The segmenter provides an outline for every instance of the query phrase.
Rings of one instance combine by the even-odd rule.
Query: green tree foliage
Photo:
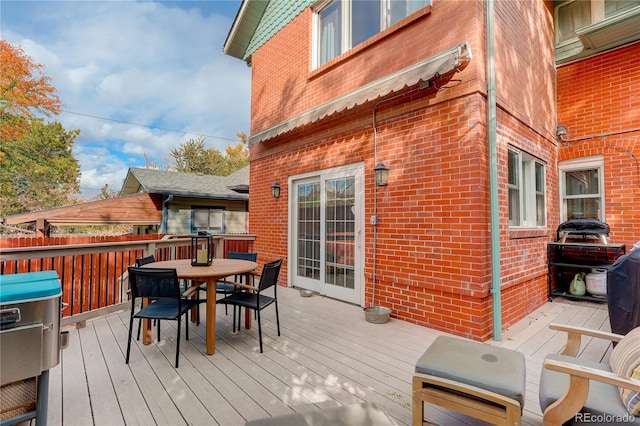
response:
[[[196,139],[191,139],[181,144],[178,148],[172,149],[170,154],[175,161],[175,170],[180,172],[197,173],[211,175],[226,176],[248,165],[248,151],[243,142],[239,142],[236,146],[227,146],[224,156],[217,148],[206,148],[205,143],[206,139],[203,136]]]
[[[72,153],[72,146],[75,139],[79,135],[79,130],[66,131],[59,122],[46,123],[41,119],[30,119],[30,130],[22,137],[1,141],[0,149],[4,156],[0,156],[0,215],[4,216],[56,207],[71,203],[75,195],[79,193],[80,166]]]

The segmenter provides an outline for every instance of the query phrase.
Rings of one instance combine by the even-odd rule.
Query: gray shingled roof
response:
[[[231,188],[244,186],[248,187],[249,181],[249,168],[248,166],[228,176],[217,176],[140,168],[130,168],[124,182],[120,195],[127,195],[132,193],[141,192],[160,194],[170,194],[188,197],[246,200],[248,200],[248,194],[235,191]]]

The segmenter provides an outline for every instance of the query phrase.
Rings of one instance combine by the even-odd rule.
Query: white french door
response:
[[[292,280],[294,286],[315,291],[327,296],[353,303],[361,304],[362,294],[363,268],[362,264],[363,186],[363,166],[352,166],[324,171],[291,179],[292,196],[291,201],[290,251],[293,259]]]

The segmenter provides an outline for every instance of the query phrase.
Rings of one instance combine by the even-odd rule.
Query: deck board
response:
[[[190,341],[184,340],[184,328],[180,344],[180,368],[174,369],[176,322],[162,321],[162,341],[145,346],[134,339],[129,366],[124,363],[127,342],[129,313],[123,312],[86,322],[86,328],[70,330],[70,345],[62,353],[62,362],[52,369],[49,396],[49,424],[170,425],[194,424],[232,426],[265,417],[362,402],[375,402],[397,425],[409,425],[411,421],[411,379],[416,361],[441,332],[394,319],[385,324],[368,324],[360,307],[318,296],[303,299],[295,289],[279,288],[281,336],[277,336],[274,310],[269,308],[262,312],[264,353],[259,354],[257,326],[232,333],[232,316],[218,308],[216,353],[210,357],[205,354],[205,324],[190,323]],[[557,298],[503,332],[503,340],[485,342],[524,353],[527,369],[523,425],[538,426],[542,424],[538,398],[539,379],[544,356],[563,347],[565,335],[548,329],[551,321],[608,330],[607,305],[567,301]],[[482,423],[437,407],[427,407],[426,414],[430,420],[442,425],[477,425]],[[596,360],[607,359],[610,348],[594,339],[586,340],[581,356]]]

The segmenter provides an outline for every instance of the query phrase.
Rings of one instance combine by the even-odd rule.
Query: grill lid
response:
[[[4,304],[20,302],[27,302],[41,300],[61,296],[62,292],[60,283],[56,271],[42,271],[40,272],[25,273],[5,275],[0,276],[0,304]]]

